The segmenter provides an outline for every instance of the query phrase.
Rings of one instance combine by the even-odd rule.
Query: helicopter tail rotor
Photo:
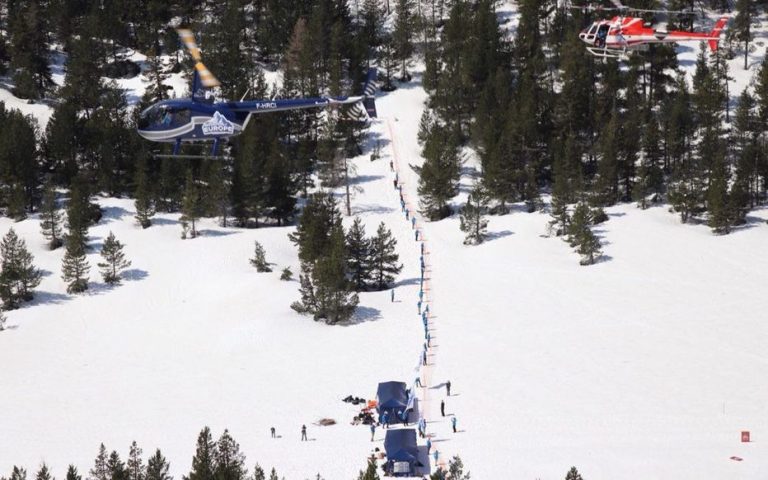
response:
[[[194,33],[188,29],[177,29],[180,38],[190,53],[195,62],[195,69],[202,85],[207,88],[215,87],[220,85],[219,81],[208,69],[203,63],[201,53],[195,39]]]

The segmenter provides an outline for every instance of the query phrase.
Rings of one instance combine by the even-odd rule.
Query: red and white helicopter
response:
[[[711,51],[717,51],[721,34],[728,21],[728,16],[721,17],[710,32],[672,31],[661,28],[654,28],[645,22],[643,18],[620,14],[611,19],[600,20],[593,23],[579,34],[579,38],[588,45],[587,50],[594,55],[603,58],[616,58],[626,60],[633,51],[646,50],[650,44],[662,44],[692,41],[707,41]],[[660,10],[631,9],[623,5],[620,0],[610,0],[616,8],[584,7],[571,7],[586,10],[631,12],[672,13],[691,13],[689,12],[672,12]]]

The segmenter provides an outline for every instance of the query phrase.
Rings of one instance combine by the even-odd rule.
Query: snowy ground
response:
[[[372,397],[378,380],[412,381],[422,341],[417,308],[418,244],[400,210],[388,162],[395,163],[410,207],[417,208],[416,175],[407,165],[421,163],[415,137],[425,95],[418,82],[378,99],[380,118],[370,136],[384,141],[383,160],[358,159],[354,212],[363,217],[370,236],[382,219],[394,231],[405,266],[392,304],[388,292],[364,294],[355,325],[330,327],[296,315],[288,306],[297,296],[297,282],[279,282],[279,270],[288,264],[297,273],[296,251],[286,237],[291,228],[225,229],[207,221],[202,238],[180,241],[177,215],[164,215],[147,231],[134,226],[132,201],[103,198],[106,218],[91,230],[92,291],[84,296],[68,296],[60,277],[61,251],[46,252],[35,218],[16,224],[0,218],[0,235],[12,226],[24,237],[46,275],[34,304],[8,314],[10,329],[0,335],[0,474],[16,463],[33,470],[44,460],[60,478],[69,462],[87,473],[101,441],[124,456],[133,439],[148,452],[159,446],[169,458],[175,478],[189,471],[196,435],[204,424],[217,434],[229,427],[252,465],[274,466],[289,480],[312,478],[318,471],[328,480],[353,479],[373,446],[382,447],[382,434],[372,445],[367,428],[348,425],[356,409],[339,400],[349,394]],[[643,478],[768,479],[768,367],[765,287],[768,277],[766,209],[751,213],[748,226],[726,237],[714,237],[706,226],[684,226],[662,206],[643,212],[628,204],[608,210],[611,220],[598,228],[607,259],[593,267],[579,267],[577,255],[561,240],[545,237],[547,215],[515,213],[491,219],[492,241],[478,247],[464,247],[456,218],[418,226],[427,240],[428,290],[435,344],[423,375],[430,387],[419,391],[434,444],[443,458],[459,453],[475,479],[561,479],[572,464],[589,480]],[[133,265],[125,285],[108,289],[96,275],[97,248],[111,229],[124,244]],[[263,243],[276,272],[259,275],[248,263],[255,239]],[[439,415],[440,399],[458,420],[458,434]],[[737,85],[748,85],[755,69],[739,75],[739,57],[731,63]],[[311,425],[322,416],[340,422],[331,428]],[[307,423],[311,442],[299,442],[300,424]],[[446,399],[441,384],[450,378],[454,395]],[[753,443],[739,443],[741,430],[751,430]],[[689,55],[695,60],[696,48],[680,51],[684,68]],[[508,1],[504,7],[513,26],[515,11]],[[269,426],[275,426],[280,439],[269,439]]]

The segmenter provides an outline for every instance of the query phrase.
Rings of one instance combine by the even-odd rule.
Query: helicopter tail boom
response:
[[[712,52],[717,51],[719,44],[721,34],[728,21],[728,17],[723,16],[718,20],[710,34],[711,39],[707,42]]]

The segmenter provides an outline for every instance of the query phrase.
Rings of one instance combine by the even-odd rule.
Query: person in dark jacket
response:
[[[302,425],[301,432],[301,441],[307,441],[307,432],[306,425]]]
[[[450,390],[451,392],[451,383],[449,379],[446,383],[446,388],[447,396],[449,396],[451,395]]]
[[[444,400],[441,400],[440,408],[441,412],[441,414],[444,418],[445,414],[445,404]]]

